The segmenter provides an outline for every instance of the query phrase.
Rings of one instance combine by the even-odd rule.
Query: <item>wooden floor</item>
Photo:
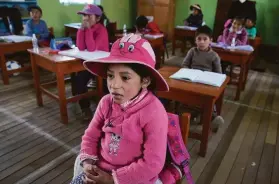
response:
[[[279,107],[279,77],[270,73],[261,73],[250,71],[247,85],[238,102],[233,101],[235,88],[230,86],[227,88],[222,113],[225,123],[217,133],[211,135],[206,158],[198,157],[199,142],[190,139],[187,145],[191,155],[191,168],[193,176],[197,184],[279,184],[279,135],[278,131]],[[70,123],[66,126],[60,123],[59,107],[56,101],[44,96],[44,107],[37,107],[32,82],[32,76],[28,73],[11,78],[11,85],[4,86],[0,81],[0,184],[7,184],[18,183],[23,184],[42,184],[47,183],[58,184],[69,183],[72,176],[74,160],[78,151],[82,135],[87,125],[80,123],[80,111],[77,104],[70,104],[68,108]],[[43,72],[43,79],[52,78],[53,76]]]

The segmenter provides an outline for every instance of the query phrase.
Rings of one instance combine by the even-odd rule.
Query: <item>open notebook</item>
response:
[[[170,78],[181,80],[189,81],[199,83],[205,84],[217,87],[219,87],[222,85],[226,78],[226,75],[212,72],[202,71],[201,70],[182,68],[184,69],[181,69],[177,72],[170,76]]]
[[[254,48],[250,45],[246,45],[236,46],[234,47],[226,45],[222,43],[216,43],[212,42],[211,45],[213,47],[226,49],[230,50],[234,49],[234,50],[249,51],[253,52],[254,50]]]
[[[164,37],[164,34],[147,34],[143,35],[144,38],[151,39],[155,39],[159,38]]]
[[[110,52],[100,51],[89,52],[87,51],[81,51],[77,48],[72,49],[63,51],[60,51],[59,54],[61,55],[77,58],[85,60],[91,60],[103,58],[108,57],[110,54]]]
[[[6,36],[0,36],[0,39],[5,41],[6,42],[12,42],[17,43],[27,41],[32,41],[32,37],[26,36],[13,35],[10,35]]]
[[[186,26],[182,25],[178,25],[179,26],[175,26],[177,27],[175,28],[188,30],[195,31],[197,30],[197,27]]]

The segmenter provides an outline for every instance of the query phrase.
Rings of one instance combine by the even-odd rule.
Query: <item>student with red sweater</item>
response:
[[[109,47],[108,34],[106,29],[103,24],[102,15],[102,10],[98,6],[91,4],[86,5],[82,11],[78,12],[79,15],[82,15],[82,24],[80,28],[77,33],[77,39],[76,43],[79,50],[96,51],[94,50],[109,51]],[[87,71],[82,71],[77,74],[75,82],[77,89],[77,93],[80,94],[87,92],[87,85],[88,81],[92,78],[92,74]],[[89,121],[92,117],[92,112],[90,109],[90,99],[83,99],[79,101],[79,102],[85,121]]]
[[[152,19],[150,20],[145,16],[143,15],[139,15],[141,16],[137,17],[136,22],[136,26],[135,24],[136,30],[137,33],[146,34],[159,34],[163,32],[159,29],[159,27]]]

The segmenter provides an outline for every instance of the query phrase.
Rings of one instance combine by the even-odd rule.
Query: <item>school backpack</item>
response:
[[[190,157],[182,138],[180,126],[179,121],[179,116],[175,114],[168,113],[169,122],[168,123],[168,139],[167,137],[168,150],[171,156],[171,161],[181,168],[184,173],[183,173],[185,176],[188,183],[189,184],[194,184],[194,182],[191,174],[189,165]]]

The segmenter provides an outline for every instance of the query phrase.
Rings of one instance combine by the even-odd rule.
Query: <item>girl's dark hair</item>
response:
[[[156,83],[152,75],[150,75],[150,70],[145,66],[141,64],[135,63],[128,63],[130,64],[126,64],[124,65],[130,68],[141,77],[141,81],[144,78],[150,77],[151,82],[149,86],[148,87],[149,90],[154,91],[156,87]]]
[[[240,17],[238,16],[236,17],[232,20],[238,21],[243,25],[245,25],[245,21],[246,21],[244,17]]]
[[[125,64],[122,64],[130,68],[136,73],[140,76],[140,77],[142,81],[144,77],[145,78],[150,77],[151,82],[149,86],[148,87],[149,90],[154,91],[156,87],[156,83],[154,79],[150,74],[150,70],[147,69],[147,67],[141,64],[135,63],[129,63]],[[105,67],[109,68],[110,65],[109,64]]]
[[[136,22],[136,26],[138,30],[140,30],[144,28],[146,28],[146,27],[148,23],[148,19],[145,17],[147,16],[141,15],[138,17],[137,16]]]

